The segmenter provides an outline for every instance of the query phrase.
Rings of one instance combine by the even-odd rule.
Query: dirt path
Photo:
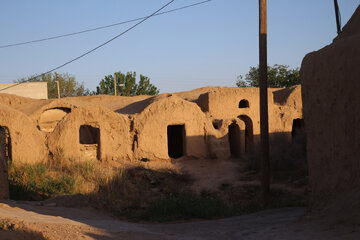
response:
[[[115,219],[90,209],[79,209],[58,207],[42,206],[36,206],[32,203],[23,203],[21,204],[11,201],[0,203],[0,219],[2,223],[5,220],[16,231],[10,232],[0,231],[0,239],[35,239],[33,235],[21,235],[21,238],[16,233],[26,228],[37,232],[41,232],[46,239],[151,239],[211,239],[305,239],[359,239],[359,227],[340,229],[302,221],[306,209],[302,208],[289,208],[269,210],[247,215],[225,219],[163,224],[131,223]]]

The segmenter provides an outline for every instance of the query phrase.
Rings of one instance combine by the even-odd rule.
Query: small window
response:
[[[217,120],[213,120],[212,122],[214,129],[217,129],[218,131],[220,124],[221,123]]]
[[[80,144],[99,144],[100,140],[100,129],[89,125],[81,125],[79,131],[79,136]]]
[[[249,102],[247,100],[243,99],[239,102],[239,108],[249,108]]]

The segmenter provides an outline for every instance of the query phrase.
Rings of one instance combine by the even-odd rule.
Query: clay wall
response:
[[[31,98],[38,99],[48,99],[48,95],[47,82],[27,82],[19,84],[15,83],[0,83],[0,89],[1,93],[13,94],[14,95]]]
[[[260,125],[259,88],[247,87],[245,88],[219,88],[203,94],[201,94],[196,102],[206,114],[209,119],[213,119],[214,121],[223,120],[231,121],[235,119],[239,119],[243,121],[249,132],[252,136],[252,146],[256,149],[260,139]],[[280,141],[285,142],[291,142],[293,123],[295,119],[302,119],[301,87],[299,86],[289,88],[283,89],[268,89],[268,99],[269,127],[270,139],[275,143]]]
[[[11,147],[9,148],[12,161],[21,162],[33,163],[43,161],[46,155],[45,144],[45,135],[39,131],[34,123],[24,114],[18,111],[2,105],[0,107],[0,126],[5,127],[9,130],[9,134],[11,141]]]
[[[69,113],[58,123],[53,132],[49,133],[47,143],[50,153],[55,154],[61,151],[64,157],[81,160],[92,159],[104,160],[132,159],[130,125],[130,119],[125,115],[116,113],[104,107],[96,106],[92,107],[81,107],[75,108]]]
[[[328,204],[348,192],[356,192],[360,185],[360,163],[359,159],[360,153],[360,70],[359,66],[360,60],[360,8],[359,6],[352,18],[344,28],[344,35],[340,34],[333,43],[315,52],[309,53],[303,60],[301,68],[302,94],[304,107],[305,126],[308,138],[307,153],[313,197],[313,204],[324,203]],[[350,206],[356,201],[349,194],[347,199],[351,204],[343,204]]]
[[[184,144],[183,155],[191,157],[207,157],[206,135],[205,137],[207,120],[205,115],[196,104],[184,100],[176,96],[171,96],[161,99],[151,104],[146,108],[140,114],[135,116],[134,125],[134,130],[136,135],[135,148],[137,159],[146,158],[169,159],[168,148],[168,138],[169,131],[168,127],[172,125],[184,125],[184,142],[178,144]]]

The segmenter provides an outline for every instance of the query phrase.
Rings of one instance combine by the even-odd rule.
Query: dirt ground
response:
[[[106,239],[281,239],[360,239],[359,226],[336,227],[327,225],[323,222],[317,221],[308,221],[304,216],[306,208],[287,208],[262,211],[257,213],[224,219],[201,221],[195,221],[163,224],[133,223],[118,220],[91,209],[80,209],[46,206],[37,206],[33,203],[17,203],[13,201],[9,201],[0,203],[0,222],[6,222],[10,231],[0,231],[0,239]]]
[[[214,220],[195,220],[171,223],[133,223],[113,218],[106,212],[102,212],[94,208],[85,208],[86,203],[81,203],[82,199],[68,198],[75,204],[59,204],[55,201],[48,200],[43,202],[11,201],[3,201],[0,206],[0,239],[91,239],[281,239],[360,239],[359,225],[345,225],[330,223],[323,219],[310,219],[306,216],[307,208],[291,208],[273,209],[236,217]],[[237,174],[241,165],[237,160],[222,161],[214,160],[185,159],[172,165],[179,171],[188,173],[194,177],[193,189],[199,191],[203,189],[216,190],[224,183],[231,184],[240,184]],[[164,167],[164,163],[159,163],[160,167]],[[77,207],[64,207],[68,205]],[[152,168],[156,166],[147,166]]]

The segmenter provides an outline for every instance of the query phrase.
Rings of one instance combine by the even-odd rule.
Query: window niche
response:
[[[245,99],[243,99],[239,102],[239,106],[237,107],[242,108],[249,108],[249,101]]]
[[[79,134],[80,150],[82,154],[85,159],[100,159],[100,147],[99,149],[100,143],[100,130],[99,128],[88,125],[81,125],[79,130]]]

